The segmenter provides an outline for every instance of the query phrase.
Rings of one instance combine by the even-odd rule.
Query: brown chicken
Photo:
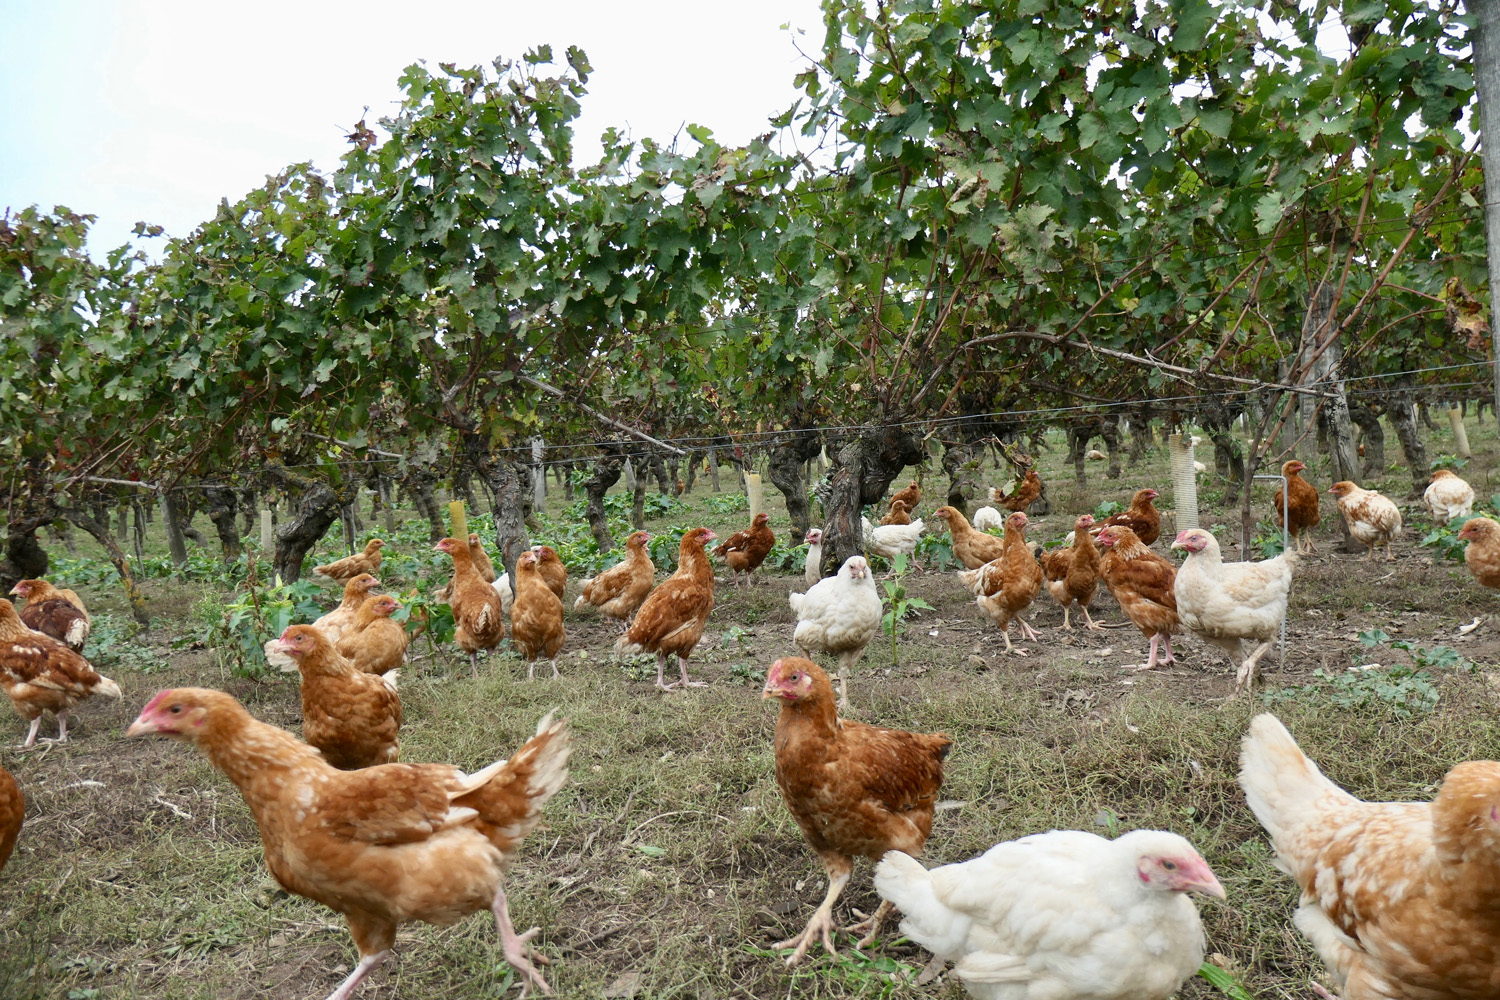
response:
[[[908,511],[916,510],[920,504],[922,492],[917,480],[912,480],[907,487],[898,492],[891,498],[890,505],[894,505],[897,501],[904,503]]]
[[[533,550],[522,554],[517,563],[515,595],[511,610],[511,631],[512,639],[520,653],[528,662],[528,679],[533,679],[536,659],[543,656],[549,660],[554,680],[559,674],[555,660],[566,639],[562,602],[540,575],[538,554]]]
[[[396,599],[388,595],[377,595],[366,598],[351,627],[338,639],[335,647],[340,655],[347,659],[359,670],[368,674],[383,675],[399,668],[405,659],[409,638],[403,625],[390,617],[402,607]]]
[[[1113,526],[1122,526],[1130,529],[1142,544],[1148,546],[1154,543],[1160,534],[1161,515],[1152,502],[1161,495],[1156,490],[1148,488],[1137,491],[1133,496],[1131,506],[1125,511],[1115,514],[1096,524],[1092,530],[1097,539],[1105,528]]]
[[[478,678],[477,655],[479,651],[494,649],[505,636],[504,614],[500,596],[473,566],[466,542],[450,537],[443,539],[434,546],[435,550],[447,552],[454,561],[454,573],[450,586],[449,601],[455,621],[455,643],[468,655],[473,675]]]
[[[684,534],[679,547],[679,561],[677,570],[653,590],[642,604],[626,633],[616,643],[616,650],[632,654],[652,652],[658,656],[657,687],[665,692],[680,684],[685,687],[704,686],[703,682],[689,681],[687,661],[702,634],[714,605],[714,578],[712,566],[703,547],[718,537],[712,530],[700,527]],[[675,653],[679,659],[681,681],[669,684],[663,680],[668,653]]]
[[[888,512],[881,520],[881,525],[907,525],[911,523],[911,518],[905,502],[898,499],[893,501]]]
[[[344,771],[395,762],[399,756],[399,731],[402,719],[402,706],[395,687],[396,672],[378,676],[361,671],[336,651],[323,634],[313,626],[295,625],[287,628],[280,639],[281,651],[294,659],[300,672],[304,740],[321,750],[330,764]]]
[[[13,850],[24,821],[25,809],[25,801],[17,782],[10,772],[0,766],[0,871],[4,868]]]
[[[1278,526],[1287,528],[1297,543],[1296,552],[1316,552],[1310,531],[1320,523],[1318,489],[1301,477],[1300,473],[1306,469],[1306,465],[1296,459],[1282,464],[1282,473],[1287,479],[1287,494],[1285,511],[1283,505],[1283,490],[1278,487],[1273,498],[1274,517]],[[1287,525],[1283,522],[1289,517],[1291,523]]]
[[[624,560],[596,576],[582,580],[582,592],[575,602],[575,611],[590,606],[597,607],[604,615],[621,623],[622,627],[643,603],[653,584],[655,571],[647,546],[650,536],[646,531],[636,531],[626,539]]]
[[[1104,628],[1102,624],[1095,622],[1090,615],[1090,604],[1097,592],[1100,576],[1100,555],[1089,529],[1095,524],[1092,515],[1082,514],[1075,521],[1072,546],[1047,551],[1040,559],[1049,592],[1065,611],[1064,629],[1071,630],[1069,612],[1074,601],[1080,606],[1089,629],[1096,630]]]
[[[66,601],[83,613],[84,617],[91,623],[91,617],[83,600],[74,590],[67,588],[57,588],[48,581],[40,579],[19,581],[11,593],[29,600],[34,599],[41,600],[59,598]]]
[[[116,682],[97,673],[83,657],[63,642],[24,626],[11,601],[0,599],[0,684],[18,712],[31,723],[24,748],[36,744],[43,711],[56,713],[59,727],[58,742],[67,742],[67,712],[94,694],[117,700],[122,694]]]
[[[378,574],[382,559],[381,550],[385,542],[378,538],[369,540],[362,552],[322,565],[314,566],[314,574],[343,584],[359,574]]]
[[[556,549],[549,545],[535,545],[530,549],[537,557],[537,570],[541,578],[560,601],[565,597],[567,570]]]
[[[479,534],[471,532],[468,536],[468,546],[472,563],[486,583],[493,584],[497,577],[492,561],[484,548]]]
[[[76,652],[81,652],[92,627],[88,615],[44,579],[19,580],[10,593],[25,599],[26,603],[18,612],[21,620],[27,627],[62,641]]]
[[[1474,517],[1464,523],[1457,536],[1459,540],[1467,542],[1464,557],[1466,565],[1476,581],[1487,588],[1500,589],[1500,523],[1488,517]]]
[[[1000,557],[1003,551],[1003,539],[974,529],[962,513],[950,506],[943,506],[934,511],[934,516],[944,521],[947,525],[952,537],[952,549],[955,556],[967,569],[977,569]]]
[[[1011,494],[1003,494],[992,487],[989,492],[991,502],[1015,512],[1023,512],[1042,495],[1042,481],[1034,469],[1028,469]]]
[[[362,607],[374,589],[380,586],[380,581],[371,574],[361,573],[348,580],[345,585],[342,599],[337,607],[315,620],[312,624],[324,632],[332,642],[337,642],[346,630],[352,627]]]
[[[787,656],[770,665],[762,697],[781,700],[774,740],[777,782],[791,814],[825,867],[830,882],[827,894],[801,934],[772,946],[795,949],[786,964],[794,966],[819,939],[830,954],[835,954],[833,907],[851,876],[855,855],[878,861],[887,851],[898,850],[919,857],[931,830],[938,792],[943,782],[943,762],[953,742],[945,735],[904,732],[837,718],[833,688],[827,674],[810,660]],[[844,930],[865,935],[855,947],[862,948],[873,940],[893,906],[884,900],[870,918]]]
[[[713,550],[713,554],[724,558],[732,574],[732,579],[738,580],[740,574],[744,573],[744,585],[749,585],[753,571],[759,567],[775,544],[775,534],[768,526],[769,516],[763,512],[754,517],[751,528],[735,533]]]
[[[347,1000],[363,980],[391,954],[399,924],[418,921],[447,926],[479,910],[490,909],[496,918],[505,960],[516,969],[523,987],[550,993],[529,943],[538,930],[515,933],[502,878],[522,840],[539,822],[542,807],[566,782],[570,740],[566,722],[544,718],[536,733],[517,753],[469,775],[443,764],[392,764],[346,772],[335,769],[315,750],[288,732],[255,720],[234,697],[208,689],[186,688],[162,691],[147,704],[126,735],[156,734],[191,742],[240,790],[260,829],[267,865],[277,882],[288,891],[326,905],[345,917],[361,959],[329,1000]]]
[[[1006,647],[1004,652],[1025,655],[1023,651],[1016,651],[1009,637],[1009,625],[1014,619],[1019,625],[1023,641],[1040,638],[1040,634],[1020,617],[1032,604],[1040,591],[1044,575],[1025,538],[1025,530],[1028,520],[1025,512],[1014,512],[1006,518],[1002,556],[977,569],[958,572],[959,577],[976,597],[976,602],[1001,628]]]
[[[1171,635],[1181,631],[1174,590],[1176,570],[1172,563],[1148,549],[1129,527],[1113,524],[1103,529],[1096,541],[1105,551],[1100,562],[1100,575],[1126,615],[1150,641],[1148,661],[1132,669],[1151,669],[1159,663],[1175,663],[1171,647]],[[1164,658],[1158,662],[1158,645],[1164,645]]]

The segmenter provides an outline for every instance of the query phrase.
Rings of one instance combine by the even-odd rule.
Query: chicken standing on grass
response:
[[[646,598],[655,579],[655,569],[647,548],[650,535],[644,531],[636,531],[626,539],[624,560],[596,576],[583,579],[581,593],[574,603],[575,611],[590,606],[597,607],[602,614],[618,622],[622,629]]]
[[[533,545],[530,550],[537,556],[536,568],[540,577],[560,601],[565,597],[567,574],[566,567],[556,549],[549,545]]]
[[[1043,572],[1026,541],[1024,532],[1029,519],[1023,511],[1009,514],[1006,520],[1002,553],[1000,557],[975,570],[958,571],[959,578],[976,597],[976,603],[1001,627],[1007,653],[1025,655],[1024,651],[1015,651],[1009,635],[1009,626],[1013,620],[1018,624],[1023,641],[1039,639],[1041,634],[1020,616],[1033,604],[1043,582]]]
[[[1176,573],[1173,590],[1179,619],[1183,628],[1225,651],[1237,665],[1236,688],[1241,691],[1248,689],[1256,678],[1259,661],[1275,642],[1285,619],[1292,577],[1299,558],[1295,552],[1285,552],[1274,558],[1257,562],[1223,563],[1217,538],[1204,529],[1192,529],[1179,532],[1171,547],[1187,551],[1186,559]],[[1244,653],[1244,640],[1252,640],[1259,644],[1248,656]]]
[[[455,623],[454,641],[468,655],[473,676],[478,678],[477,655],[479,651],[494,649],[505,636],[504,612],[501,597],[491,585],[485,582],[473,565],[466,543],[455,538],[444,538],[434,546],[434,550],[448,553],[453,559],[454,571],[450,589],[450,601]]]
[[[554,679],[560,675],[555,661],[566,639],[562,601],[542,577],[539,567],[540,560],[537,551],[531,550],[522,554],[516,564],[516,594],[511,613],[511,635],[517,649],[528,662],[528,680],[534,679],[535,661],[540,657],[548,658]]]
[[[330,563],[314,567],[314,575],[343,584],[361,573],[378,574],[382,559],[381,549],[385,543],[382,539],[374,538],[367,543],[363,551]]]
[[[1081,831],[1053,831],[999,844],[975,859],[928,870],[907,854],[892,850],[875,869],[875,890],[902,911],[901,931],[934,954],[937,962],[955,962],[954,972],[973,997],[989,1000],[1165,1000],[1200,969],[1205,949],[1204,931],[1190,891],[1225,899],[1223,887],[1198,852],[1182,836],[1162,831],[1136,830],[1111,840]]]
[[[1328,492],[1336,496],[1339,509],[1344,517],[1353,538],[1368,548],[1367,560],[1373,560],[1377,546],[1384,546],[1389,560],[1395,560],[1392,544],[1402,528],[1402,517],[1395,503],[1378,492],[1364,489],[1347,480],[1332,485]]]
[[[749,586],[753,572],[760,566],[775,544],[775,533],[768,526],[769,516],[764,513],[757,513],[750,528],[735,533],[712,551],[714,555],[724,558],[731,572],[731,582],[739,581],[740,573],[744,573],[744,585]]]
[[[714,574],[704,546],[718,537],[712,530],[701,527],[684,533],[679,548],[678,569],[652,591],[641,606],[626,633],[616,642],[615,649],[630,654],[654,652],[658,660],[657,689],[668,691],[680,684],[685,687],[705,686],[703,682],[690,681],[687,669],[688,658],[701,637],[714,604]],[[679,659],[681,682],[666,683],[663,677],[668,653],[675,653]]]
[[[789,593],[790,608],[799,617],[792,641],[804,655],[810,658],[812,651],[821,651],[836,656],[838,662],[839,710],[847,710],[847,673],[861,658],[865,650],[879,633],[882,619],[882,603],[867,562],[862,556],[852,556],[844,562],[837,575],[820,581],[803,594]]]
[[[523,838],[538,824],[543,806],[565,783],[571,743],[566,722],[544,717],[535,735],[514,755],[470,774],[443,764],[392,764],[346,772],[336,770],[317,751],[288,732],[255,720],[234,697],[208,689],[184,688],[159,692],[145,707],[126,735],[156,734],[192,742],[240,790],[260,829],[267,865],[277,882],[288,891],[326,905],[345,917],[361,958],[357,966],[327,1000],[348,1000],[362,981],[390,955],[399,924],[418,921],[447,926],[478,910],[491,909],[500,934],[504,958],[518,972],[523,996],[533,987],[550,994],[550,988],[533,963],[542,959],[529,946],[538,929],[515,933],[502,878]]]
[[[23,624],[11,602],[0,598],[0,684],[20,715],[31,723],[23,748],[29,748],[36,743],[43,713],[49,711],[56,715],[59,728],[58,742],[67,742],[67,714],[70,709],[94,695],[116,700],[122,695],[116,682],[97,673],[83,656],[63,642],[30,629]]]
[[[1147,661],[1132,668],[1142,670],[1154,668],[1158,663],[1174,663],[1175,659],[1171,647],[1171,635],[1181,631],[1174,589],[1176,568],[1167,560],[1148,549],[1129,527],[1116,525],[1104,528],[1096,540],[1105,551],[1100,562],[1100,575],[1128,618],[1149,639],[1150,647]],[[1158,646],[1164,646],[1164,657],[1158,662]]]
[[[1080,606],[1089,629],[1098,630],[1106,627],[1092,620],[1089,607],[1096,594],[1100,578],[1099,569],[1101,558],[1089,529],[1094,525],[1093,515],[1083,514],[1076,519],[1070,546],[1045,552],[1039,559],[1049,592],[1065,611],[1064,629],[1071,630],[1070,615],[1071,605],[1075,602]]]
[[[777,782],[791,815],[822,862],[829,879],[828,892],[801,934],[772,946],[795,949],[786,964],[795,965],[820,938],[827,953],[835,955],[833,907],[851,875],[854,855],[877,860],[893,849],[918,857],[930,833],[946,756],[953,742],[946,736],[886,729],[837,718],[831,682],[825,672],[809,660],[786,656],[770,665],[762,697],[781,700],[774,740]],[[865,935],[855,947],[861,948],[873,941],[892,906],[884,901],[870,918],[844,930]]]
[[[289,626],[278,641],[282,652],[292,658],[300,674],[304,740],[321,751],[332,766],[345,771],[395,762],[399,757],[399,734],[402,721],[402,705],[396,689],[397,670],[379,676],[362,671],[335,650],[323,633],[310,625]]]
[[[1500,872],[1500,762],[1462,762],[1448,771],[1433,802],[1362,802],[1324,776],[1275,717],[1264,713],[1253,719],[1243,745],[1239,780],[1253,812],[1270,837],[1278,867],[1295,878],[1302,895],[1293,922],[1319,953],[1346,1000],[1476,1000],[1500,996],[1500,921],[1496,914],[1496,879]]]

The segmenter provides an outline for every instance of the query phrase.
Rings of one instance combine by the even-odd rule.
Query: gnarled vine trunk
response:
[[[1412,483],[1412,496],[1422,496],[1430,477],[1428,456],[1417,425],[1415,408],[1409,391],[1399,390],[1389,397],[1387,410],[1408,464]]]
[[[303,562],[306,556],[340,516],[342,508],[354,499],[356,487],[349,483],[337,488],[328,484],[296,476],[279,466],[269,466],[266,473],[281,486],[296,503],[291,516],[276,527],[273,569],[283,583],[291,583],[300,578]]]
[[[821,442],[817,434],[809,431],[791,433],[777,438],[772,445],[769,458],[768,475],[771,481],[783,495],[792,525],[789,534],[789,544],[794,546],[801,543],[811,525],[811,511],[807,493],[806,464],[821,451]]]
[[[513,462],[501,459],[492,459],[485,470],[486,480],[494,497],[495,546],[500,559],[514,586],[516,564],[522,553],[531,545],[525,522],[531,492],[521,473],[522,468]]]
[[[236,491],[229,488],[211,487],[205,489],[204,494],[208,509],[208,516],[215,529],[221,544],[223,561],[227,564],[235,562],[241,553],[241,537],[237,528],[238,496]]]
[[[102,521],[89,516],[81,509],[62,508],[59,512],[72,523],[89,534],[99,543],[117,572],[133,617],[144,629],[149,629],[151,620],[145,599],[130,569],[129,561],[119,543],[109,530],[107,519]]]
[[[824,577],[836,574],[844,561],[854,555],[863,554],[861,512],[864,505],[877,503],[884,497],[890,485],[907,466],[920,464],[924,456],[920,440],[909,432],[893,427],[880,428],[867,426],[838,442],[834,470],[824,494],[825,518],[821,572]]]
[[[605,493],[621,479],[623,467],[623,459],[617,449],[608,449],[595,460],[591,474],[583,483],[586,497],[585,515],[601,553],[611,550],[616,546],[610,534],[604,502]]]
[[[1385,466],[1385,435],[1376,408],[1362,404],[1350,404],[1350,419],[1361,429],[1362,437],[1360,444],[1364,449],[1361,473],[1365,480],[1369,480],[1378,475]]]

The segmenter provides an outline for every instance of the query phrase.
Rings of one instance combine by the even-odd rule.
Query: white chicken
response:
[[[1454,519],[1471,515],[1476,496],[1470,484],[1449,470],[1440,469],[1431,473],[1431,481],[1423,496],[1424,502],[1435,519],[1442,525]]]
[[[986,1000],[1165,1000],[1201,967],[1206,944],[1197,908],[1184,894],[1198,892],[1224,899],[1224,889],[1201,856],[1184,838],[1171,833],[1141,829],[1111,840],[1081,831],[1054,831],[1000,844],[973,860],[927,870],[911,856],[892,850],[876,868],[874,882],[880,895],[903,911],[902,932],[942,960],[955,962],[954,972],[972,996]]]
[[[972,522],[972,527],[982,531],[991,531],[1003,529],[1004,523],[1004,517],[996,508],[986,506],[976,509]]]
[[[822,577],[821,570],[822,548],[822,541],[823,533],[821,529],[811,528],[805,533],[804,541],[809,546],[804,569],[804,576],[806,583],[810,586],[816,585]]]
[[[925,525],[921,519],[916,519],[906,525],[872,525],[867,518],[862,517],[862,526],[865,549],[871,553],[892,561],[899,555],[909,556],[914,553]]]
[[[1238,664],[1237,689],[1246,689],[1254,680],[1259,661],[1275,640],[1285,617],[1293,572],[1299,557],[1292,551],[1261,562],[1223,563],[1218,542],[1211,533],[1200,528],[1180,531],[1171,547],[1186,550],[1188,556],[1177,571],[1173,589],[1179,620],[1185,629],[1224,650]],[[1244,655],[1243,640],[1253,640],[1260,643],[1248,656]]]
[[[1337,503],[1354,539],[1368,547],[1368,559],[1373,560],[1376,547],[1382,546],[1386,548],[1388,558],[1394,560],[1392,542],[1400,533],[1402,518],[1399,509],[1393,501],[1376,491],[1362,489],[1349,480],[1333,484],[1328,491],[1337,497]]]
[[[799,619],[793,637],[794,643],[809,660],[813,651],[821,651],[836,656],[838,664],[839,709],[847,709],[847,671],[857,664],[868,645],[879,634],[882,617],[882,602],[864,556],[853,556],[845,561],[836,576],[819,581],[804,594],[789,593],[790,606]]]
[[[509,572],[501,572],[493,582],[491,586],[500,598],[502,613],[508,617],[514,596]]]

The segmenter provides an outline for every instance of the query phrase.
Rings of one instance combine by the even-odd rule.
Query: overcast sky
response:
[[[804,64],[794,45],[815,54],[823,37],[817,0],[654,0],[648,3],[588,0],[405,3],[259,0],[255,4],[156,0],[0,0],[0,35],[7,39],[0,72],[0,209],[60,205],[99,217],[89,249],[98,256],[127,240],[136,221],[154,222],[181,236],[212,215],[221,197],[236,199],[288,164],[309,159],[329,170],[346,147],[344,136],[369,105],[371,122],[393,108],[400,69],[417,60],[475,65],[550,42],[559,57],[569,43],[583,47],[594,69],[577,134],[579,157],[594,157],[599,133],[614,124],[634,135],[670,139],[685,121],[708,126],[725,142],[739,143],[767,130],[765,120],[795,100],[792,78]],[[782,31],[785,22],[806,35]]]

